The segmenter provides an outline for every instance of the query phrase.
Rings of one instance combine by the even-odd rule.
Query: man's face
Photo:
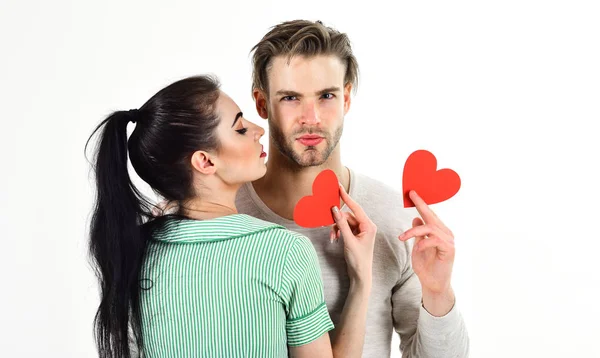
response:
[[[301,167],[317,166],[323,164],[338,145],[343,129],[343,120],[350,104],[351,85],[344,87],[345,67],[336,56],[294,57],[288,64],[285,56],[274,57],[268,73],[269,87],[268,98],[261,98],[268,113],[270,136],[280,152]],[[261,102],[255,91],[258,106]]]

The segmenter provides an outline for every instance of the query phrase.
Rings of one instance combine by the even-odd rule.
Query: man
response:
[[[358,65],[346,35],[317,22],[298,20],[276,25],[253,49],[253,95],[258,113],[269,123],[269,156],[266,176],[241,188],[236,199],[237,211],[279,224],[308,237],[317,251],[323,277],[326,303],[333,322],[337,326],[349,288],[343,245],[331,243],[332,228],[328,227],[309,229],[300,227],[293,222],[293,209],[301,197],[311,194],[313,180],[324,169],[332,169],[348,193],[364,210],[378,228],[374,252],[372,289],[368,305],[363,357],[390,357],[392,328],[400,335],[402,357],[468,357],[469,341],[464,322],[455,304],[455,299],[450,283],[454,253],[453,234],[414,192],[410,194],[422,217],[410,221],[402,207],[402,195],[383,184],[345,167],[341,162],[339,141],[342,134],[344,117],[350,108],[352,90],[357,87]],[[405,240],[416,236],[414,249]],[[334,341],[338,331],[330,332]],[[403,234],[403,228],[412,227]]]

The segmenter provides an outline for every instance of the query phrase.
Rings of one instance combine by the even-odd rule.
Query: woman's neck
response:
[[[213,191],[210,193],[205,192],[193,198],[180,202],[179,213],[192,219],[201,220],[206,220],[229,215],[237,214],[237,209],[235,205],[235,198],[239,187],[234,190],[223,190]],[[217,191],[218,195],[213,194]]]

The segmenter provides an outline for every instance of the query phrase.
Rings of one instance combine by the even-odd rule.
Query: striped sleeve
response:
[[[306,237],[298,236],[287,255],[283,271],[281,294],[285,303],[287,316],[286,327],[288,346],[300,346],[312,342],[330,330],[334,328],[324,301],[323,286],[318,259],[314,248],[311,243]]]

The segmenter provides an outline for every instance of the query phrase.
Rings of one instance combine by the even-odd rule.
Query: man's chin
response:
[[[314,150],[309,150],[311,151],[306,151],[301,154],[296,156],[297,160],[296,159],[297,164],[303,167],[307,167],[316,166],[322,165],[325,161],[321,152]]]

